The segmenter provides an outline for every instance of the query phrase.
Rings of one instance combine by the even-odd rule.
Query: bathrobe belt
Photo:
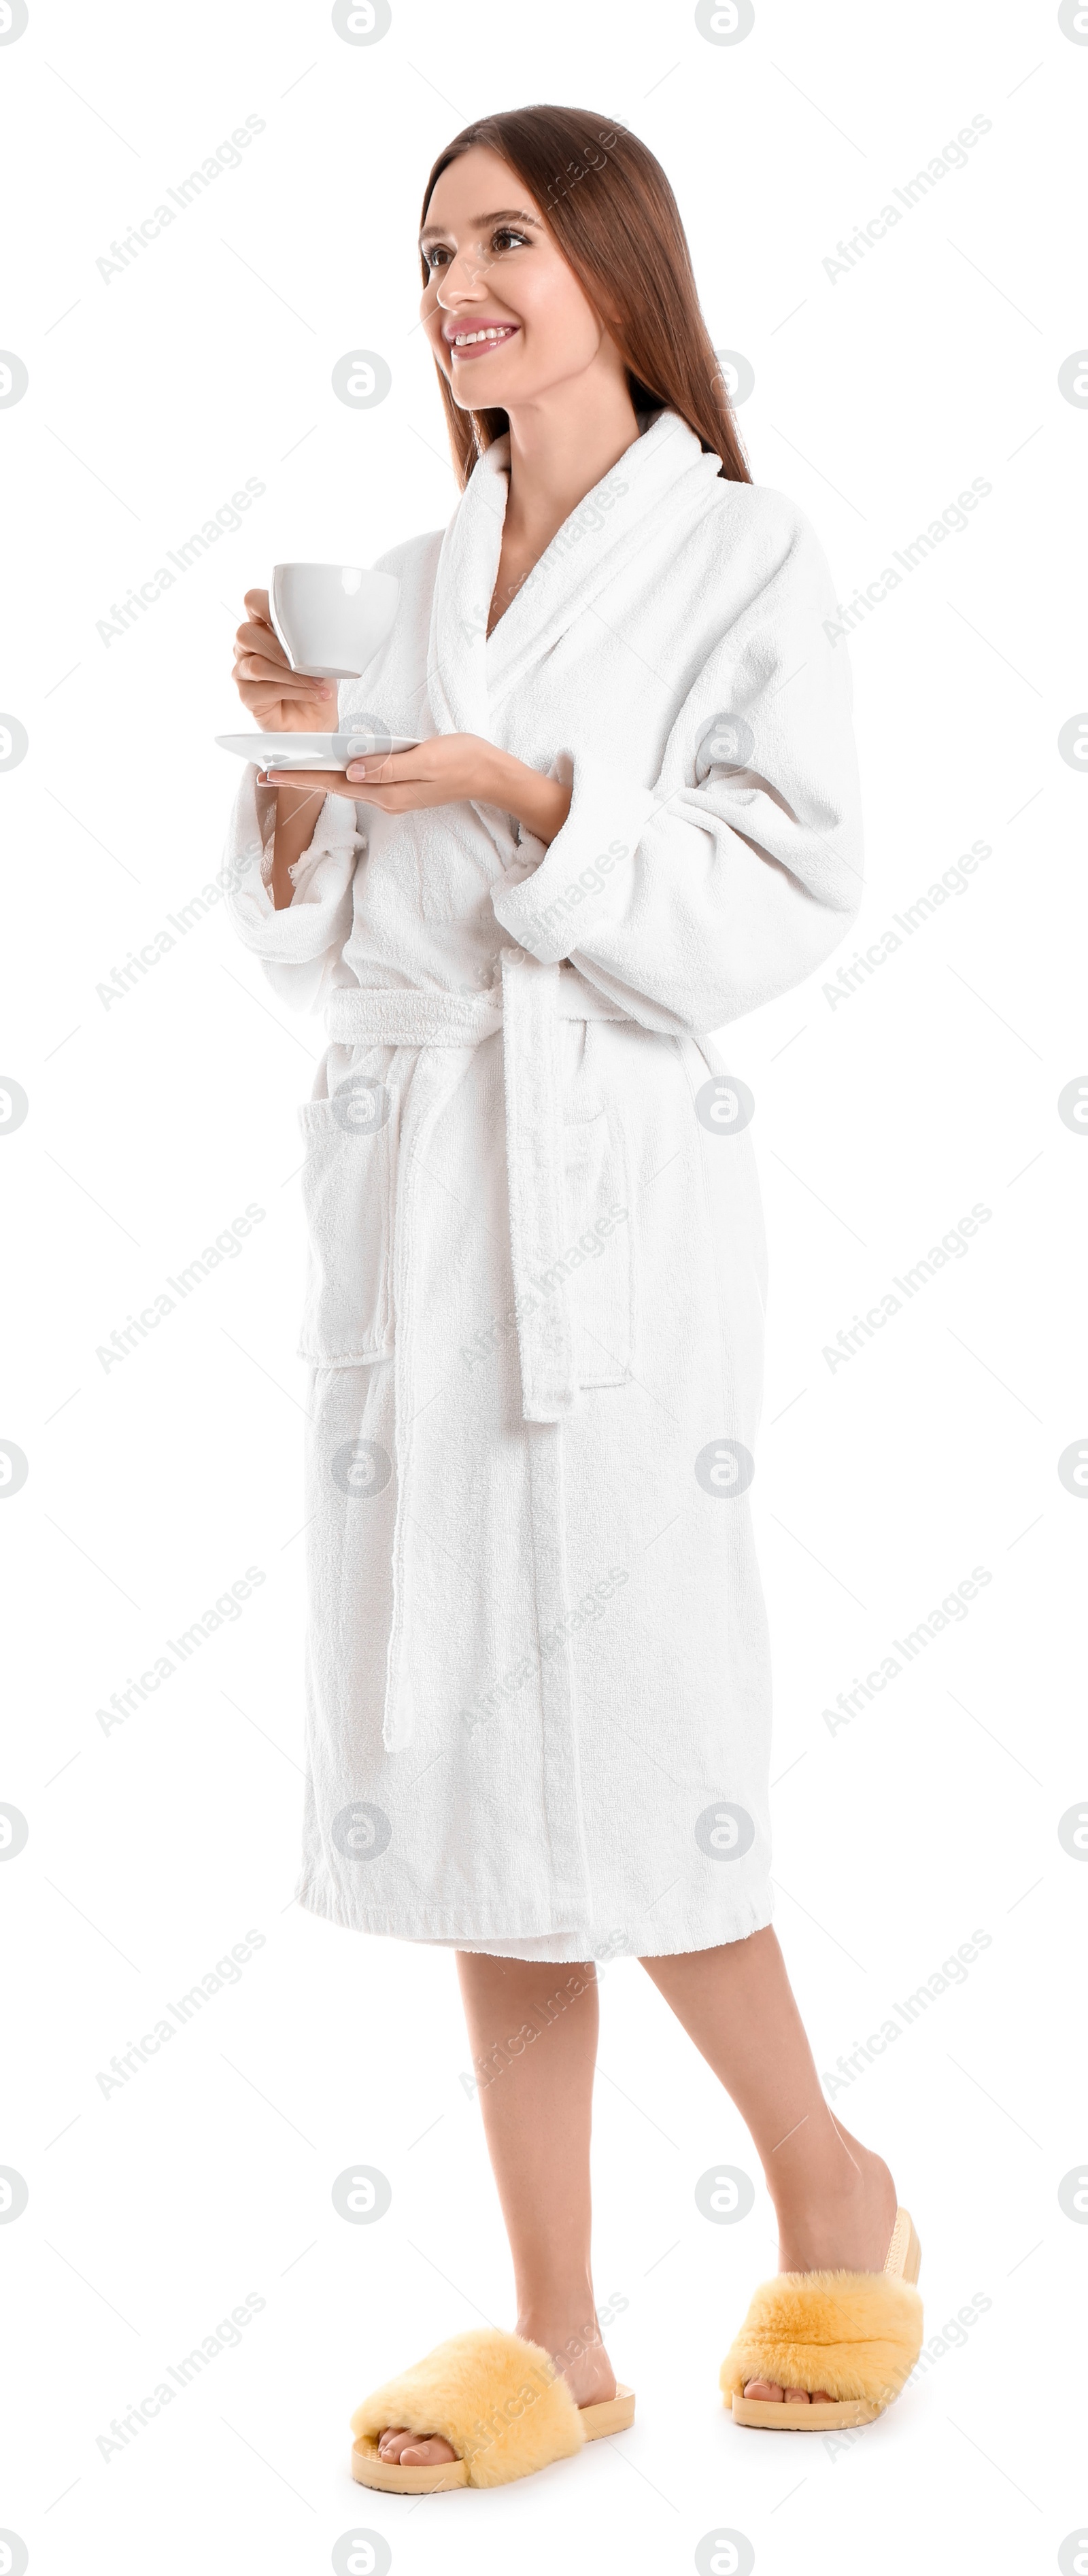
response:
[[[401,989],[336,988],[324,1006],[329,1040],[350,1045],[460,1050],[502,1030],[510,1240],[524,1420],[555,1423],[571,1411],[579,1394],[567,1300],[539,1284],[567,1251],[559,1026],[560,1019],[627,1021],[631,1016],[559,964],[543,964],[517,947],[501,950],[502,985],[480,995]],[[400,1141],[406,1191],[397,1208],[397,1339],[408,1321],[403,1298],[410,1297],[414,1198],[413,1172],[454,1074],[453,1066],[435,1069]]]
[[[502,950],[502,985],[484,994],[447,994],[408,987],[386,990],[339,986],[328,998],[324,1014],[330,1041],[349,1045],[417,1048],[421,1057],[401,1102],[393,1227],[394,1382],[396,1494],[383,1742],[389,1752],[407,1748],[416,1732],[411,1639],[416,1592],[411,1494],[420,1400],[415,1367],[422,1326],[416,1240],[428,1231],[431,1187],[426,1156],[437,1118],[458,1076],[457,1053],[502,1030],[510,1239],[524,1419],[552,1425],[571,1412],[579,1394],[566,1300],[555,1290],[553,1266],[567,1249],[559,1022],[561,1018],[627,1020],[630,1016],[557,964],[542,964],[518,948]],[[556,1510],[557,1460],[534,1459],[534,1489],[545,1512]],[[554,1604],[537,1598],[542,1627],[554,1613]],[[561,1687],[550,1666],[549,1691]]]

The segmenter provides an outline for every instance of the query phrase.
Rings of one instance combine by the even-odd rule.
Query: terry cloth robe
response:
[[[227,849],[233,922],[282,999],[322,1010],[329,1043],[302,1118],[309,1269],[300,1351],[308,1362],[309,1725],[301,1904],[360,1931],[558,1961],[691,1950],[742,1937],[769,1922],[769,1645],[750,1520],[766,1285],[765,1239],[744,1095],[707,1036],[819,969],[854,917],[861,892],[859,806],[846,651],[829,639],[835,592],[811,526],[784,495],[724,480],[685,422],[662,409],[568,519],[487,637],[508,487],[508,438],[483,453],[445,531],[410,538],[380,560],[402,583],[394,629],[359,681],[340,685],[340,729],[369,717],[395,733],[474,732],[573,788],[568,818],[547,848],[492,804],[463,802],[399,816],[331,795],[279,913],[268,892],[275,797],[246,769]]]

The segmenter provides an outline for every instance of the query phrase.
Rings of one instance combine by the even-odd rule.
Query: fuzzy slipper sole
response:
[[[742,2394],[732,2398],[731,2413],[734,2423],[765,2428],[814,2432],[861,2426],[874,2420],[883,2410],[881,2404],[860,2399],[798,2404],[781,2401],[764,2401],[747,2398]]]
[[[822,2298],[821,2333],[826,2334],[846,2300],[860,2288],[864,2297],[872,2293],[873,2285],[886,2281],[912,2288],[917,2282],[921,2258],[920,2242],[908,2211],[899,2208],[882,2274],[782,2275],[756,2296],[753,2308],[762,2300],[765,2310],[773,2311],[783,2296],[778,2284],[796,2287],[799,2310],[803,2317],[806,2279],[826,2285]],[[876,2420],[899,2389],[891,2386],[874,2395],[856,2395],[819,2402],[797,2403],[749,2398],[738,2388],[726,2400],[735,2424],[766,2429],[817,2432],[862,2426]],[[921,2340],[921,2310],[919,2301],[916,2332],[907,2336],[902,2357],[912,2366]],[[778,2378],[778,2369],[770,2362],[766,2368],[745,2368],[745,2377]],[[803,2379],[792,2378],[781,2384],[804,2385]],[[756,2334],[765,2320],[761,2317],[756,2321]],[[797,2332],[796,2316],[790,2323]]]
[[[382,2491],[418,2494],[441,2492],[469,2485],[468,2465],[463,2458],[433,2465],[402,2465],[379,2458],[356,2442],[351,2453],[351,2473],[356,2482]],[[635,2392],[619,2381],[613,2399],[579,2409],[586,2442],[630,2428],[635,2416]]]

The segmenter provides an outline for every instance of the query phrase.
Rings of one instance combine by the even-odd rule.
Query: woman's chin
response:
[[[463,410],[509,409],[511,400],[516,398],[513,389],[507,380],[496,381],[497,371],[483,370],[477,376],[469,366],[458,371],[458,379],[451,382],[451,393],[456,404]]]

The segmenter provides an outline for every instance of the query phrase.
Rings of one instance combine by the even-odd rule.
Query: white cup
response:
[[[294,671],[329,680],[359,676],[392,628],[401,585],[394,575],[353,566],[289,563],[273,567],[270,597],[271,621]]]

